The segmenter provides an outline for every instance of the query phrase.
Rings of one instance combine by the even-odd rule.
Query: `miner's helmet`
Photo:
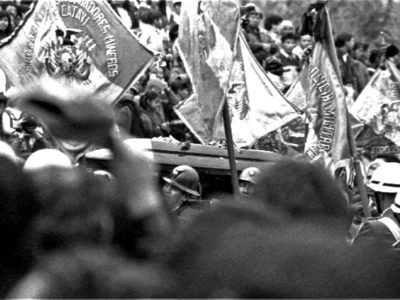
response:
[[[400,163],[390,162],[392,163],[385,163],[379,166],[373,173],[369,182],[367,186],[376,192],[387,193],[396,193],[400,192]]]
[[[260,177],[261,172],[260,169],[259,169],[255,167],[248,167],[242,171],[239,177],[239,181],[245,181],[253,183],[253,184],[257,184]]]
[[[174,168],[168,177],[163,177],[163,180],[169,184],[189,194],[199,197],[201,190],[200,182],[198,172],[193,168],[189,166],[185,165],[181,165]]]

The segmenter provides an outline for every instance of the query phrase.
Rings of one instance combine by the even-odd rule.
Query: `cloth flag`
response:
[[[133,82],[151,63],[153,55],[150,51],[140,44],[130,31],[125,27],[109,5],[106,0],[57,1],[51,0],[38,0],[27,14],[26,18],[11,36],[0,42],[0,66],[14,86],[18,89],[34,82],[46,82],[46,78],[55,79],[62,84],[105,103],[112,104],[130,87]]]
[[[192,0],[190,1],[184,1],[181,8],[181,18],[178,42],[178,49],[194,88],[197,103],[204,125],[205,134],[203,138],[206,143],[212,140],[217,126],[218,116],[222,110],[226,90],[228,85],[233,62],[235,46],[240,28],[240,17],[239,6],[236,0],[223,0],[219,1],[209,0]]]
[[[307,114],[310,120],[308,134],[305,149],[306,156],[312,161],[321,160],[330,171],[334,172],[337,168],[348,166],[349,160],[351,156],[348,132],[348,124],[347,109],[344,91],[341,83],[340,74],[332,33],[332,29],[327,8],[325,3],[318,3],[311,6],[306,14],[314,20],[313,27],[313,34],[315,38],[315,44],[308,68]]]
[[[252,146],[257,140],[268,133],[278,129],[298,117],[299,115],[294,106],[291,105],[280,91],[274,85],[264,70],[255,59],[243,35],[240,33],[236,56],[232,72],[227,95],[227,99],[231,117],[231,123],[233,138],[236,145],[240,147],[247,146]]]
[[[377,71],[360,94],[355,102],[350,108],[350,112],[355,119],[364,125],[362,132],[356,138],[357,146],[368,152],[373,156],[382,153],[396,153],[400,152],[400,80],[399,71],[391,61],[386,61],[386,69]]]
[[[268,133],[278,129],[284,125],[295,119],[299,116],[295,108],[291,105],[274,85],[252,54],[242,34],[239,34],[239,41],[236,47],[236,54],[232,69],[227,92],[227,98],[231,121],[232,132],[234,143],[239,147],[243,147],[252,146],[260,137],[264,136]],[[197,99],[190,99],[178,108],[181,117],[191,124],[192,129],[205,140],[208,141],[213,140],[207,134],[197,115],[200,109],[195,109]],[[223,139],[225,136],[223,126],[222,117],[220,113],[217,120],[217,125],[213,136],[214,140]],[[190,104],[191,110],[186,109]]]

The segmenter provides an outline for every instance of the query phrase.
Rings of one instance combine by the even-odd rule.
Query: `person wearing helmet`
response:
[[[260,31],[259,25],[263,17],[261,10],[257,6],[252,3],[249,3],[244,6],[240,8],[241,18],[242,31],[246,40],[248,43],[251,50],[255,57],[259,62],[262,66],[264,60],[269,56],[274,54],[277,52],[278,48],[274,41],[265,33]]]
[[[34,152],[27,158],[24,164],[23,168],[24,172],[32,172],[30,173],[40,172],[49,167],[53,167],[64,168],[68,169],[74,167],[69,157],[64,153],[56,149],[45,148],[47,149],[41,149]]]
[[[239,187],[240,193],[243,198],[249,198],[253,197],[256,189],[256,185],[258,184],[259,178],[261,173],[259,169],[255,167],[248,167],[242,171],[239,177]]]
[[[400,238],[400,163],[383,163],[374,171],[367,186],[371,195],[376,203],[377,210],[380,216],[367,219],[367,220],[361,227],[352,241],[353,245],[360,245],[364,246],[369,245],[375,245],[382,246],[386,248],[399,247],[396,243]]]
[[[367,185],[370,190],[370,195],[373,197],[377,207],[378,213],[381,214],[388,208],[393,204],[395,196],[400,190],[400,163],[390,162],[392,163],[384,163],[378,166],[372,174],[371,178]]]
[[[181,165],[174,168],[171,172],[168,177],[164,177],[162,178],[165,182],[162,189],[162,193],[172,214],[177,216],[181,220],[188,220],[204,209],[208,202],[201,200],[201,186],[198,172],[192,167],[185,165]]]

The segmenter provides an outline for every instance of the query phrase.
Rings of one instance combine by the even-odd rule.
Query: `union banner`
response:
[[[309,8],[309,14],[316,13],[318,15],[313,18],[321,22],[314,28],[315,44],[308,68],[307,115],[310,121],[305,151],[306,156],[312,161],[321,160],[333,171],[338,168],[348,164],[350,157],[350,147],[348,131],[348,125],[347,108],[345,98],[345,94],[341,82],[336,53],[332,33],[332,29],[327,8],[324,3],[318,3],[319,6]]]
[[[38,0],[28,13],[25,19],[12,35],[0,43],[0,67],[6,74],[12,85],[18,89],[35,82],[46,82],[46,78],[52,79],[72,89],[78,89],[82,94],[91,96],[97,100],[106,103],[112,104],[126,91],[137,77],[151,62],[153,55],[150,51],[140,44],[130,31],[125,27],[109,5],[106,0]]]

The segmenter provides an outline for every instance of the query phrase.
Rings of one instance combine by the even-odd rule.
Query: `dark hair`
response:
[[[149,24],[153,24],[154,21],[158,19],[161,19],[162,17],[162,13],[160,11],[156,10],[152,10],[149,14],[148,18]]]
[[[11,17],[9,13],[5,11],[0,11],[0,19],[4,18],[5,16],[7,19],[9,24],[5,31],[4,30],[4,34],[8,35],[12,33],[13,29],[12,26]]]
[[[147,109],[148,105],[148,101],[149,101],[153,100],[157,98],[159,94],[156,92],[152,90],[149,90],[142,94],[139,101],[141,107],[144,107],[142,108]]]
[[[297,220],[302,219],[310,219],[328,221],[338,222],[340,228],[346,231],[348,227],[347,223],[349,215],[347,200],[339,186],[328,172],[318,165],[290,160],[284,160],[276,163],[271,167],[261,170],[260,185],[256,196],[268,207],[277,209]]]
[[[169,32],[169,38],[171,42],[173,42],[178,38],[179,32],[179,25],[177,24],[173,24],[170,29]]]
[[[283,18],[281,16],[277,15],[267,15],[264,21],[264,28],[267,30],[271,30],[273,25],[277,25],[280,24],[283,20]]]
[[[339,48],[345,46],[346,42],[349,42],[353,37],[353,35],[348,33],[342,33],[338,35],[335,40],[335,46]]]
[[[282,43],[289,39],[292,39],[297,41],[298,40],[298,36],[295,34],[291,32],[290,32],[288,33],[287,33],[283,35],[282,34],[281,41]]]

